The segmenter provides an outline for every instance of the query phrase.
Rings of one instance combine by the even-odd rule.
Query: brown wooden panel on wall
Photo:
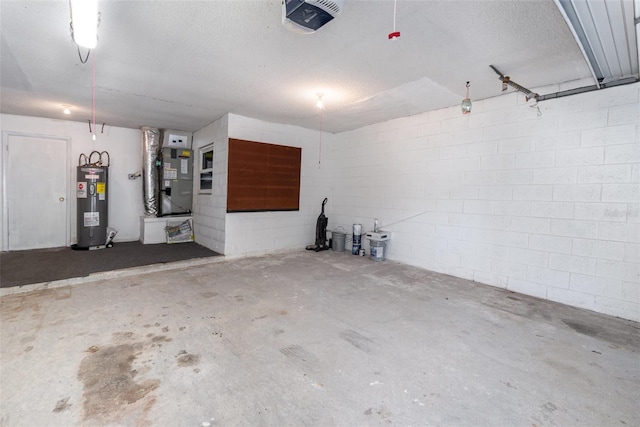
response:
[[[301,148],[234,139],[229,138],[228,163],[227,212],[270,211],[299,210],[301,155]]]

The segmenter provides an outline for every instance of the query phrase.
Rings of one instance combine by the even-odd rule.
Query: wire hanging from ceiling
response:
[[[397,0],[394,0],[393,24],[393,31],[387,35],[389,40],[394,40],[399,37],[400,37],[400,32],[396,30],[396,20],[397,4]]]
[[[77,51],[79,59],[82,64],[86,64],[90,55],[92,49],[88,49],[85,57],[83,58],[80,50],[80,46],[76,43]],[[75,41],[73,37],[74,34],[73,23],[74,22],[70,21],[69,27],[72,39],[75,44]]]
[[[397,0],[394,0],[394,6],[393,23],[393,30],[395,33],[396,29],[396,22],[397,4]]]
[[[79,46],[77,46],[78,55],[81,63],[84,64],[87,62],[91,52],[91,49],[88,49],[87,53],[84,59],[82,57]]]
[[[320,111],[320,131],[319,144],[318,165],[319,170],[321,166],[322,147],[322,143],[323,123],[323,112],[324,108],[323,107],[319,107]]]
[[[320,132],[319,151],[318,166],[320,170],[321,163],[322,147],[322,135],[323,129],[322,131],[323,125],[323,114],[321,109],[320,116]]]
[[[95,71],[96,67],[95,60],[95,53],[92,57],[92,113],[93,129],[93,133],[92,137],[95,142],[96,139],[96,107],[95,84]]]
[[[83,59],[80,49],[80,45],[76,44],[78,56],[80,61],[82,64],[86,64],[89,58],[92,49],[88,49],[85,57]],[[74,44],[76,42],[73,38],[74,31],[73,28],[73,22],[71,21],[69,25],[70,25],[70,29],[72,40],[74,40]]]

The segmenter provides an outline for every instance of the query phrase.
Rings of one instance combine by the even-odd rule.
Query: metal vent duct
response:
[[[143,189],[144,211],[146,216],[156,217],[159,212],[159,196],[158,173],[156,162],[158,158],[161,144],[160,130],[151,128],[142,128],[143,136],[143,143],[142,156],[143,162],[142,169]]]

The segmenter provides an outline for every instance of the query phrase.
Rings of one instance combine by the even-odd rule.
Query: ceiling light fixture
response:
[[[71,113],[70,107],[68,105],[64,105],[62,106],[63,108],[63,114],[68,115],[72,114]]]
[[[592,74],[598,86],[617,81],[632,78],[638,79],[639,74],[639,58],[638,43],[634,26],[634,5],[632,1],[624,0],[554,0],[573,33],[591,69]],[[635,25],[639,25],[636,17]]]
[[[70,0],[71,10],[71,28],[74,41],[79,46],[91,49],[95,48],[97,41],[97,30],[99,21],[99,17],[97,4],[97,0]]]
[[[470,83],[468,80],[466,83],[466,95],[461,104],[461,109],[463,114],[470,114],[472,107],[472,103],[470,99],[469,93]]]
[[[320,109],[324,109],[323,97],[323,93],[316,93],[317,97],[316,106]]]
[[[70,0],[71,18],[70,29],[73,41],[76,43],[80,60],[83,64],[87,62],[90,52],[97,44],[97,30],[99,25],[100,17],[98,10],[97,0]],[[84,59],[80,53],[80,46],[89,49]]]

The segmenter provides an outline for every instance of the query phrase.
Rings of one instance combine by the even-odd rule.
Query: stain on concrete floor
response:
[[[637,323],[629,321],[621,321],[613,323],[609,321],[605,321],[601,322],[596,325],[570,319],[563,319],[562,322],[572,329],[579,333],[599,340],[603,340],[617,346],[623,346],[632,350],[640,347],[640,328]]]
[[[66,397],[66,398],[61,399],[56,403],[55,407],[52,412],[57,413],[62,412],[71,408],[73,404],[69,404],[70,397]]]
[[[356,331],[350,330],[346,330],[339,333],[339,336],[350,344],[362,351],[369,354],[372,350],[373,341],[366,337]]]
[[[200,361],[200,355],[196,354],[197,355],[187,353],[186,350],[181,350],[177,356],[176,355],[176,360],[179,367],[188,367],[198,365]]]
[[[88,353],[82,361],[78,371],[78,379],[82,382],[84,389],[84,421],[96,420],[102,424],[119,423],[125,418],[136,420],[136,425],[145,425],[146,414],[155,402],[155,397],[151,393],[159,387],[160,381],[156,379],[148,379],[138,378],[139,370],[133,366],[137,358],[145,348],[145,342],[134,342],[99,346],[97,351]]]

